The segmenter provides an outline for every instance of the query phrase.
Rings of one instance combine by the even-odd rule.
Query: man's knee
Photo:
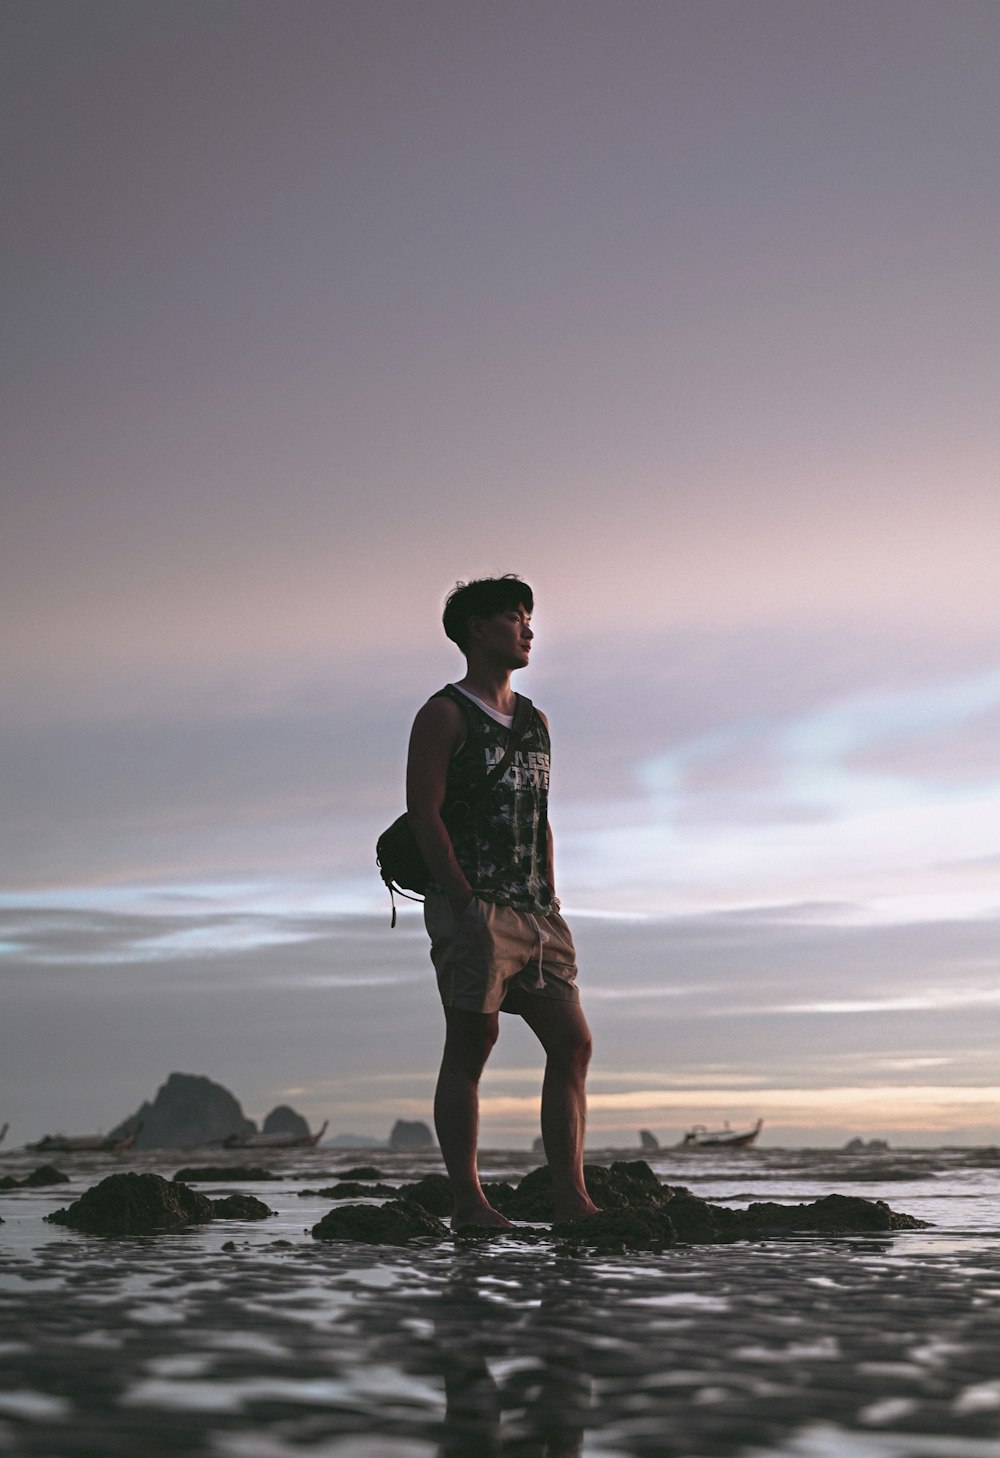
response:
[[[497,1016],[451,1011],[448,1016],[444,1059],[471,1077],[478,1077],[486,1063],[499,1035],[499,1024]]]
[[[576,1073],[585,1073],[591,1060],[593,1045],[589,1028],[584,1024],[572,1024],[561,1031],[560,1036],[549,1041],[547,1048],[547,1059]]]
[[[584,1029],[575,1040],[573,1046],[573,1059],[585,1072],[591,1060],[593,1049],[593,1041],[589,1029]]]

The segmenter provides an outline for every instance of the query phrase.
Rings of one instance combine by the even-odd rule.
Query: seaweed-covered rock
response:
[[[0,1191],[22,1188],[35,1188],[68,1182],[70,1177],[53,1166],[49,1165],[44,1165],[39,1167],[22,1179],[18,1179],[12,1176],[6,1176],[0,1179]]]
[[[494,1206],[510,1219],[552,1221],[554,1210],[550,1169],[546,1165],[531,1171],[522,1178],[510,1195],[506,1197],[504,1204]]]
[[[846,1196],[834,1193],[805,1204],[787,1206],[768,1202],[752,1203],[745,1212],[734,1212],[740,1219],[739,1223],[748,1227],[756,1234],[787,1233],[864,1233],[926,1228],[927,1222],[891,1209],[882,1199],[873,1201],[854,1196]]]
[[[444,1240],[450,1232],[443,1223],[419,1205],[407,1200],[391,1200],[380,1206],[364,1204],[340,1206],[331,1210],[312,1229],[313,1238],[322,1240],[353,1241],[371,1244],[401,1245],[418,1238]]]
[[[660,1208],[677,1192],[670,1187],[663,1185],[648,1164],[642,1160],[616,1161],[609,1167],[590,1164],[585,1165],[584,1172],[588,1193],[601,1210],[619,1210],[639,1208]],[[552,1220],[554,1213],[550,1168],[543,1166],[526,1174],[511,1196],[496,1207],[511,1219]]]
[[[447,1216],[451,1214],[454,1202],[449,1177],[439,1173],[431,1173],[414,1182],[402,1185],[398,1193],[400,1198],[414,1202],[435,1216]]]
[[[493,1208],[509,1216],[508,1206],[514,1200],[516,1193],[515,1187],[506,1181],[487,1181],[482,1184],[483,1191],[488,1201]]]
[[[564,1242],[593,1249],[610,1250],[638,1250],[659,1249],[674,1242],[711,1243],[740,1240],[755,1240],[799,1234],[859,1234],[923,1228],[928,1223],[892,1210],[885,1202],[832,1194],[807,1204],[790,1206],[767,1202],[754,1203],[745,1209],[733,1209],[708,1202],[682,1192],[660,1204],[636,1205],[604,1210],[582,1220],[553,1226],[553,1235]]]
[[[222,1166],[211,1166],[184,1167],[175,1173],[174,1180],[182,1182],[217,1182],[230,1181],[255,1182],[279,1180],[280,1176],[263,1168],[251,1166]]]
[[[736,1212],[710,1203],[684,1192],[676,1195],[668,1202],[667,1208],[677,1239],[683,1242],[711,1242],[732,1237],[726,1234],[726,1224]]]
[[[671,1198],[675,1191],[662,1183],[645,1160],[614,1161],[610,1167],[591,1165],[585,1166],[585,1175],[588,1191],[596,1204],[603,1210],[659,1208]]]
[[[129,1172],[109,1176],[88,1190],[69,1206],[44,1217],[49,1221],[90,1233],[116,1235],[170,1230],[212,1220],[214,1213],[211,1201],[183,1184],[168,1181],[157,1175]]]
[[[305,1189],[299,1192],[301,1198],[318,1196],[335,1199],[353,1199],[394,1197],[398,1193],[396,1187],[381,1183],[368,1184],[357,1181],[343,1181],[334,1185],[316,1189]]]
[[[598,1250],[613,1251],[659,1250],[674,1243],[675,1231],[670,1217],[663,1208],[646,1207],[605,1210],[579,1220],[553,1225],[552,1234],[563,1243]]]
[[[741,1210],[714,1204],[685,1194],[676,1196],[665,1206],[680,1241],[697,1243],[770,1238],[798,1234],[854,1234],[924,1228],[927,1223],[905,1214],[893,1211],[885,1202],[832,1194],[807,1204],[785,1205],[772,1202],[756,1202]]]
[[[235,1193],[223,1198],[213,1199],[211,1203],[215,1218],[231,1219],[258,1220],[268,1218],[276,1213],[263,1202],[250,1195]]]
[[[375,1166],[358,1166],[339,1172],[339,1178],[343,1181],[376,1181],[383,1179],[383,1172]]]

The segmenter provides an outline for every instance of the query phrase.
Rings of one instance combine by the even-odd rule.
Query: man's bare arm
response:
[[[446,698],[433,698],[416,715],[410,737],[406,779],[407,811],[411,827],[432,878],[441,886],[456,916],[460,915],[472,898],[472,889],[456,858],[450,836],[442,818],[449,765],[454,754],[463,741],[466,730],[465,718],[458,706]]]

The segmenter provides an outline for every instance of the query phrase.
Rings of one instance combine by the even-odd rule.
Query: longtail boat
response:
[[[704,1125],[696,1124],[685,1134],[678,1148],[687,1149],[745,1148],[753,1144],[757,1138],[763,1125],[763,1120],[759,1118],[751,1129],[744,1131],[732,1130],[727,1120],[721,1129],[710,1130]]]
[[[96,1152],[119,1153],[130,1149],[137,1139],[141,1126],[137,1126],[123,1136],[115,1137],[102,1135],[68,1136],[61,1134],[47,1135],[37,1142],[26,1144],[25,1148],[30,1151],[40,1153],[51,1153]]]
[[[293,1148],[313,1148],[319,1143],[328,1126],[328,1119],[324,1121],[318,1132],[303,1136],[288,1132],[237,1134],[230,1135],[222,1142],[225,1148],[253,1149],[272,1148],[278,1149]]]

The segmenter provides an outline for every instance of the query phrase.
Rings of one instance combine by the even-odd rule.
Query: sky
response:
[[[534,663],[517,681],[552,721],[557,887],[579,943],[581,992],[596,1040],[589,1101],[592,1144],[634,1143],[640,1126],[671,1142],[691,1123],[765,1119],[762,1143],[836,1144],[858,1134],[903,1144],[1000,1143],[1000,617],[998,445],[1000,10],[991,0],[546,0],[420,0],[6,0],[0,10],[3,130],[2,531],[0,535],[0,1116],[11,1142],[111,1128],[178,1069],[223,1081],[255,1119],[285,1101],[334,1130],[385,1138],[395,1117],[428,1119],[442,1026],[418,907],[391,932],[373,841],[402,807],[406,737],[416,707],[463,666],[439,627],[444,597],[458,579],[514,570],[536,591]],[[524,1147],[538,1134],[539,1051],[524,1026],[508,1018],[483,1084],[483,1143]]]

